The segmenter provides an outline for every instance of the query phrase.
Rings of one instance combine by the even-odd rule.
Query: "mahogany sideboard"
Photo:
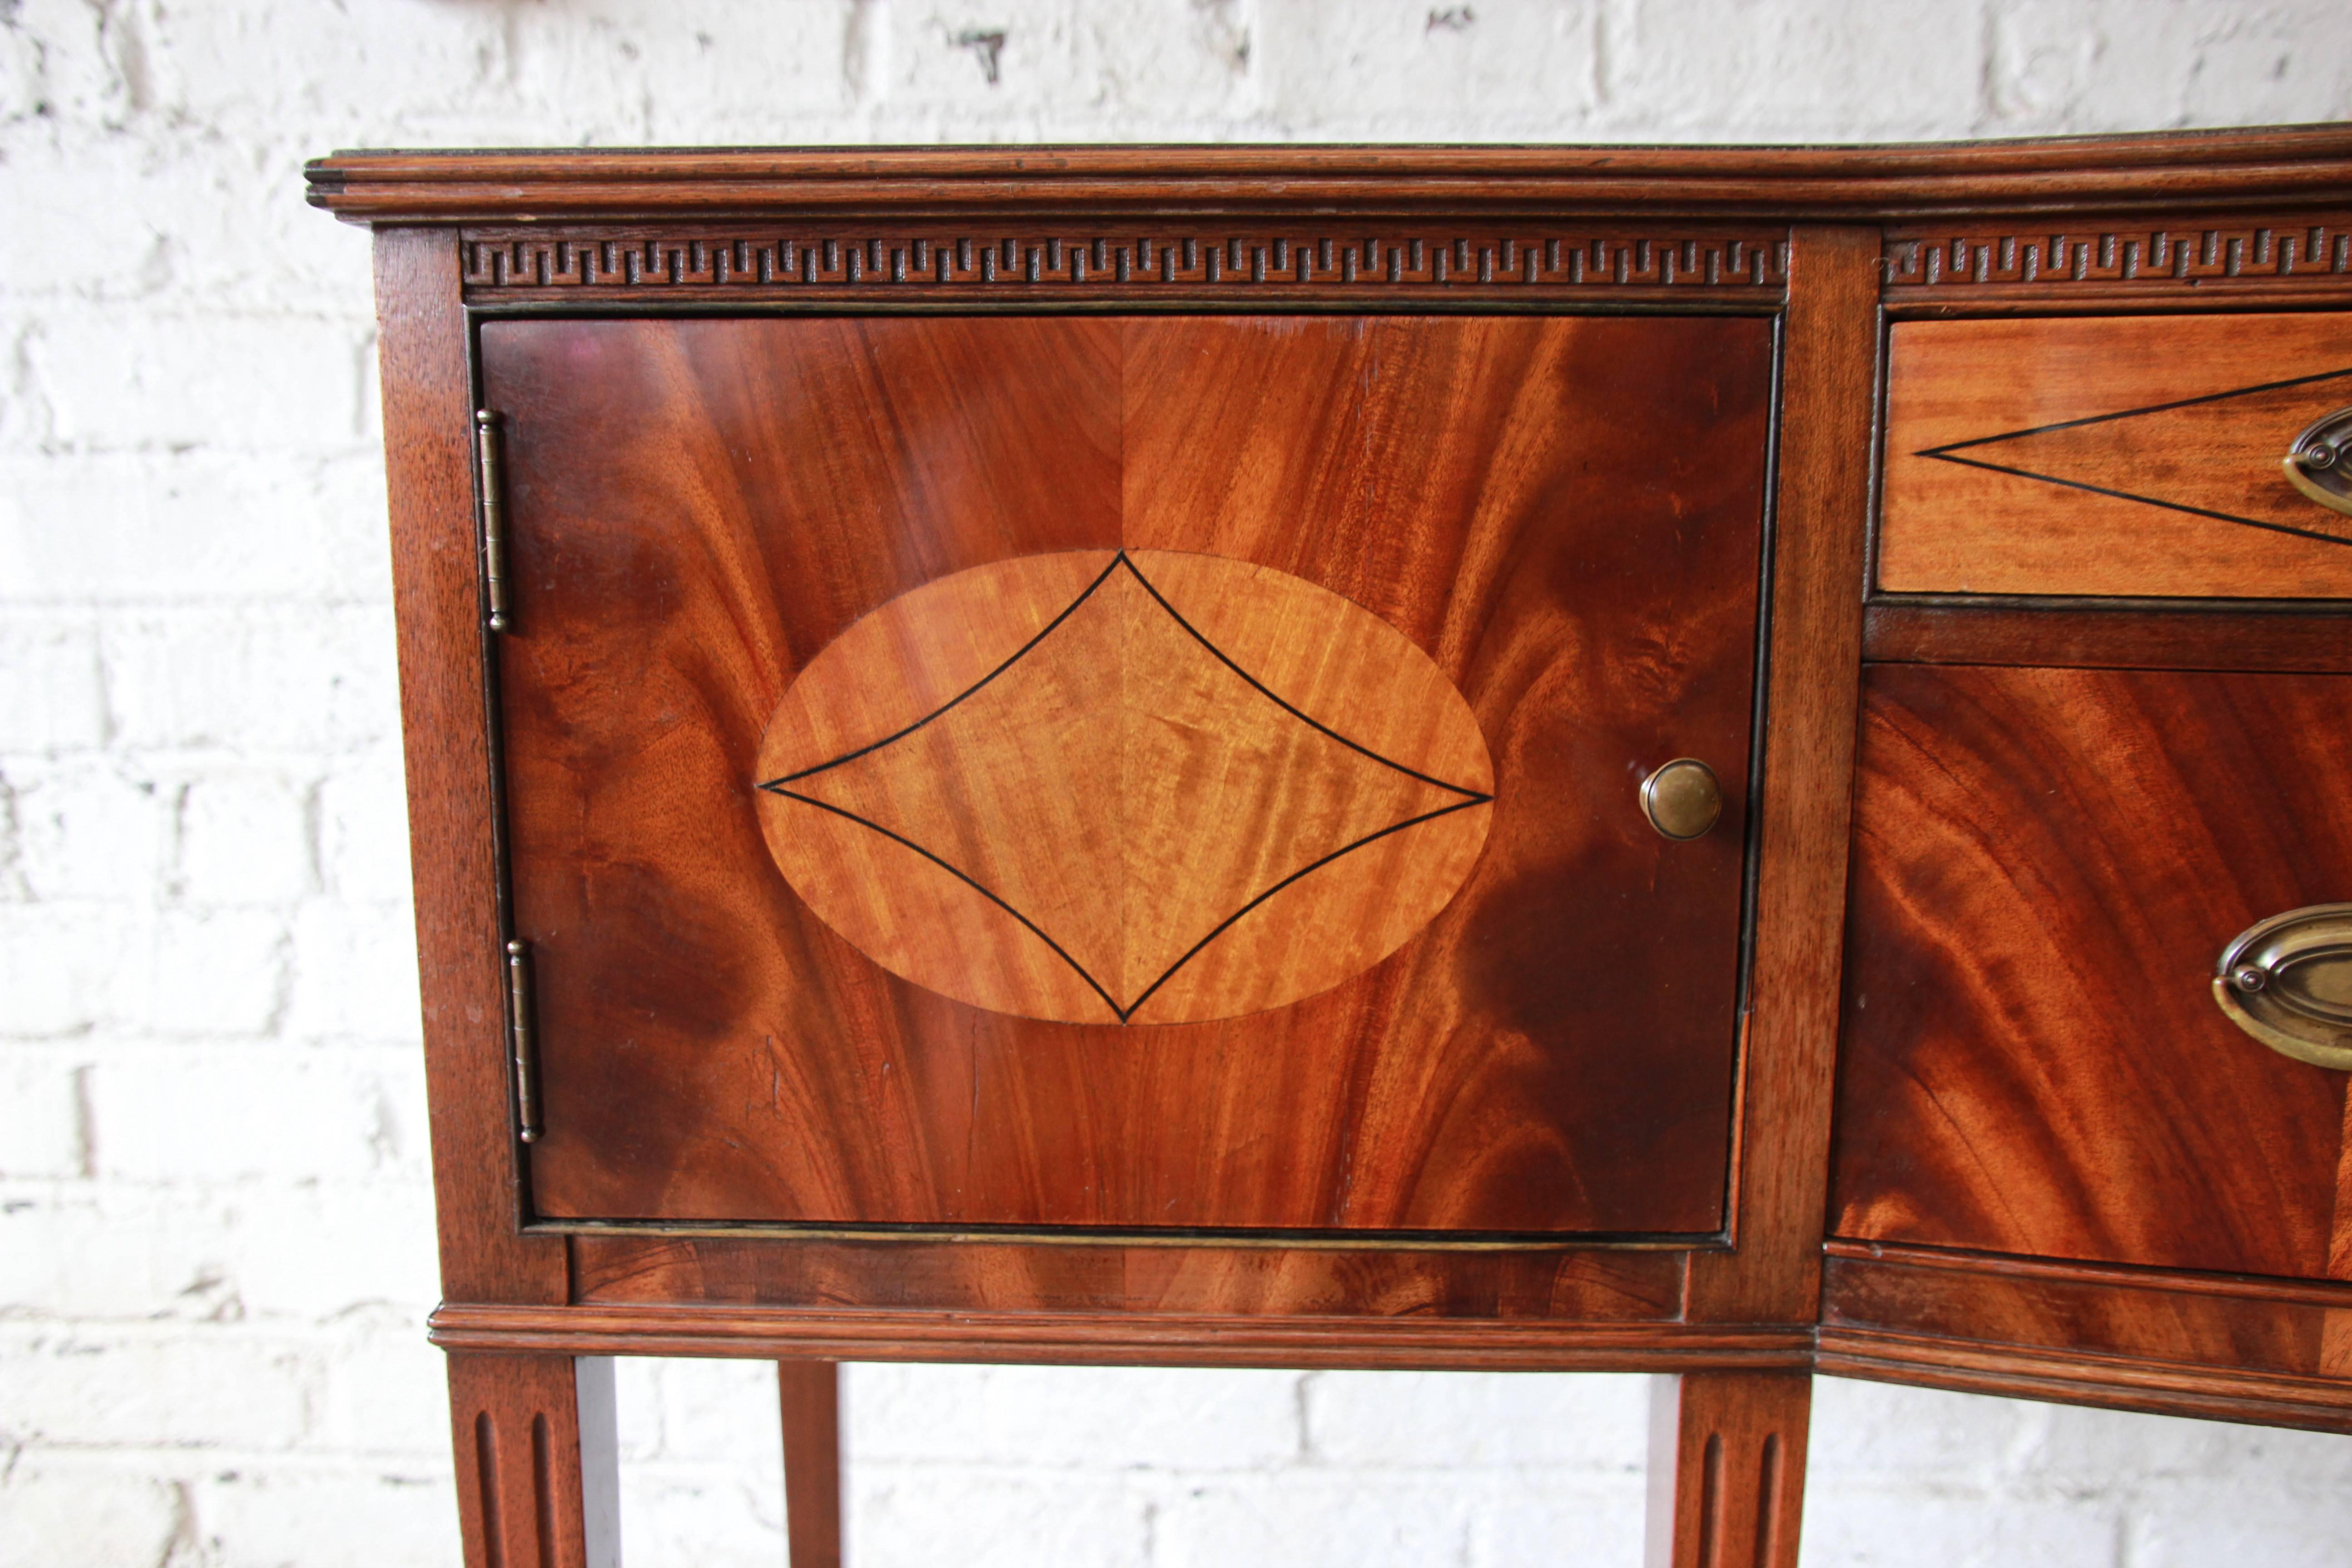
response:
[[[838,1560],[834,1362],[895,1359],[1654,1372],[1653,1562],[1793,1564],[1812,1373],[2352,1432],[2352,127],[1971,144],[1797,149],[1112,147],[336,154],[309,167],[311,201],[373,229],[402,684],[449,1375],[468,1563],[598,1564],[614,1552],[610,1361],[627,1352],[779,1361],[795,1563]]]

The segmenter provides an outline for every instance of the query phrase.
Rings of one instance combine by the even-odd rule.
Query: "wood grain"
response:
[[[2234,1028],[2210,1003],[2210,973],[2222,943],[2260,917],[2344,897],[2352,885],[2352,678],[1877,666],[1866,674],[1832,1229],[1843,1237],[2193,1269],[2320,1278],[2328,1270],[2345,1112],[2345,1077],[2274,1055]]]
[[[1653,1380],[1645,1562],[1653,1568],[1794,1568],[1798,1565],[1812,1378],[1805,1373],[1689,1373]]]
[[[2352,1378],[2329,1362],[2331,1330],[2352,1302],[2352,1287],[2293,1284],[2243,1277],[2095,1267],[1914,1247],[1832,1243],[1826,1270],[1822,1339],[1822,1370],[1855,1375],[2237,1420],[2352,1431]]]
[[[1766,752],[1753,968],[1746,1030],[1734,1253],[1694,1257],[1686,1311],[1695,1321],[1811,1321],[1817,1300],[1847,864],[1864,550],[1868,513],[1867,472],[1853,455],[1868,447],[1875,388],[1875,237],[1870,230],[1801,228],[1795,235],[1784,368],[1769,657]]]
[[[446,230],[385,227],[374,235],[380,367],[420,984],[442,1286],[449,1296],[541,1301],[563,1300],[564,1254],[561,1240],[519,1237],[514,1227],[521,1208],[509,1073],[478,564],[467,371],[455,244]]]
[[[1368,612],[1283,573],[1206,555],[1138,550],[1024,556],[949,576],[891,601],[821,651],[787,691],[760,743],[761,827],[786,881],[834,929],[892,973],[976,1006],[1072,1023],[1195,1023],[1284,1005],[1376,964],[1434,916],[1463,883],[1486,839],[1494,774],[1475,716],[1425,654]]]
[[[1104,305],[1147,310],[1194,304],[1264,312],[1336,304],[1367,310],[1506,304],[1582,307],[1636,304],[1769,306],[1780,300],[1785,277],[1786,229],[1771,223],[1734,227],[1684,220],[1583,223],[1465,213],[1400,218],[1299,212],[1275,218],[1156,214],[1135,221],[992,212],[912,225],[858,215],[819,224],[469,225],[462,234],[469,303],[658,304],[699,300],[730,306],[833,304],[857,310],[936,304]]]
[[[1040,1364],[1494,1371],[1795,1371],[1810,1365],[1813,1330],[1783,1326],[1389,1321],[1358,1315],[1241,1320],[1188,1315],[902,1312],[886,1309],[732,1309],[706,1305],[548,1307],[446,1302],[431,1318],[433,1342],[451,1351],[550,1353]]]
[[[1886,235],[1887,285],[1883,296],[1891,314],[1975,316],[2008,312],[2082,315],[2164,310],[2242,310],[2269,307],[2339,306],[2352,302],[2352,227],[2343,212],[2297,212],[2146,216],[2067,215],[2057,219],[1945,216],[1937,222],[1891,226]]]
[[[1770,331],[1761,319],[1485,318],[507,321],[482,329],[484,384],[507,422],[519,634],[500,642],[516,931],[533,944],[547,1133],[530,1156],[536,1212],[551,1217],[1706,1235],[1723,1222],[1745,791],[1707,839],[1668,845],[1639,816],[1640,777],[1675,754],[1708,756],[1735,782],[1748,752]],[[815,919],[777,870],[760,833],[758,740],[801,670],[854,623],[921,584],[1009,559],[1125,548],[1265,566],[1380,617],[1463,694],[1494,763],[1496,805],[1478,868],[1440,915],[1380,964],[1293,1006],[1221,1023],[1134,1028],[1039,1023],[978,1009],[898,980]],[[1275,658],[1284,640],[1177,579],[1182,604],[1251,659]]]
[[[2185,609],[2120,605],[2021,608],[2006,605],[1939,605],[1878,602],[1865,607],[1863,655],[1869,661],[1943,664],[2329,673],[2352,673],[2352,616],[2337,608],[2308,611]]]
[[[574,1361],[570,1355],[456,1352],[446,1357],[457,1484],[466,1568],[617,1568],[617,1471],[607,1463],[594,1468],[593,1489],[582,1463],[582,1415]]]
[[[2352,312],[2200,317],[2159,317],[1897,322],[1890,331],[1885,491],[1878,550],[1877,585],[1889,592],[2166,595],[2304,598],[2352,595],[2352,521],[2300,495],[2279,470],[2294,436],[2317,416],[2352,403]]]
[[[680,214],[795,218],[912,213],[925,217],[1096,215],[1117,218],[1196,212],[1223,218],[1368,211],[1384,214],[1756,214],[1850,223],[1904,214],[1948,217],[1971,207],[2005,215],[2158,210],[2171,217],[2273,212],[2341,201],[2352,174],[2352,134],[2334,125],[1919,145],[1822,147],[1534,147],[1264,146],[782,149],[340,154],[306,166],[310,201],[352,221],[550,221],[593,216],[654,222]]]
[[[841,1568],[844,1557],[842,1446],[840,1424],[841,1382],[839,1363],[824,1361],[784,1361],[777,1363],[789,1568]]]
[[[1202,1237],[1163,1247],[1029,1243],[992,1237],[946,1239],[919,1236],[873,1240],[691,1237],[583,1235],[575,1238],[574,1300],[603,1305],[659,1305],[698,1300],[731,1306],[824,1310],[846,1300],[904,1312],[1058,1315],[1082,1336],[1103,1318],[1176,1316],[1243,1321],[1294,1316],[1364,1318],[1368,1335],[1393,1329],[1395,1321],[1581,1321],[1628,1324],[1673,1320],[1681,1310],[1686,1254],[1652,1248],[1517,1248],[1447,1252],[1406,1247],[1243,1246]]]

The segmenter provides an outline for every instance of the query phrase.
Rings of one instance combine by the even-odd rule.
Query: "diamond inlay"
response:
[[[959,574],[893,600],[813,659],[770,724],[760,758],[768,839],[788,880],[835,930],[893,972],[967,1002],[1067,1022],[1178,1022],[1253,1011],[1325,989],[1387,956],[1451,898],[1484,843],[1492,767],[1468,707],[1423,653],[1368,611],[1286,574],[1210,556],[1140,551],[1028,557]]]

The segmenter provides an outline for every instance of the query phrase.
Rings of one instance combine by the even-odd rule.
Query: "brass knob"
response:
[[[2270,918],[2240,933],[2221,951],[2211,984],[2216,1004],[2241,1029],[2283,1055],[2326,1068],[2352,1070],[2352,902],[2305,907]]]
[[[2336,511],[2352,514],[2352,406],[2331,413],[2305,427],[2290,445],[2283,465],[2285,477],[2305,497]]]
[[[1640,793],[1642,807],[1655,831],[1670,840],[1684,841],[1697,838],[1709,831],[1721,817],[1724,797],[1718,777],[1707,764],[1694,758],[1679,758],[1664,763],[1643,779]]]

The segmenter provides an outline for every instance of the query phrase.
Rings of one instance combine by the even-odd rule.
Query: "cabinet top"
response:
[[[1965,142],[1792,147],[1710,146],[1141,145],[340,152],[306,166],[309,201],[349,221],[394,223],[760,216],[796,214],[948,216],[967,213],[1276,216],[1335,210],[1556,216],[1627,214],[1876,221],[1991,210],[2017,213],[2341,206],[2352,195],[2352,123]]]

